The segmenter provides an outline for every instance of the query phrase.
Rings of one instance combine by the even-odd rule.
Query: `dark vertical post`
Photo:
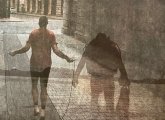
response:
[[[4,18],[9,17],[10,11],[10,9],[9,2],[10,4],[9,0],[0,0],[0,18]]]
[[[10,17],[10,0],[7,0],[8,4],[7,2],[7,17]]]
[[[44,15],[47,15],[48,13],[48,0],[45,0],[44,3]]]
[[[71,12],[70,14],[71,10],[70,7],[71,9],[71,0],[64,0],[64,16],[63,14],[64,21],[62,22],[64,22],[63,26],[62,31],[64,34],[70,35],[70,20]]]
[[[52,0],[52,15],[56,15],[56,12],[57,0]]]
[[[17,12],[19,12],[20,2],[20,0],[17,0]]]
[[[64,2],[65,1],[61,0],[61,14],[63,17],[63,6]]]

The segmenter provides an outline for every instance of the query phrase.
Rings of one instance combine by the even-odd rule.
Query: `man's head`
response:
[[[41,16],[39,19],[39,26],[42,27],[46,27],[48,23],[48,18],[45,16]]]
[[[105,33],[98,33],[96,37],[96,39],[101,40],[105,40],[107,37]]]
[[[106,42],[107,37],[106,34],[102,33],[98,33],[95,38],[96,39],[94,39],[89,43],[92,45],[101,45],[105,40]]]

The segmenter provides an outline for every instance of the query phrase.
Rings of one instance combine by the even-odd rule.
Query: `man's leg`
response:
[[[38,73],[36,72],[32,72],[31,70],[31,74],[32,86],[32,95],[34,106],[34,115],[38,115],[39,113],[38,101],[38,97],[39,95],[37,86],[39,77],[38,78]]]
[[[45,109],[46,105],[47,97],[47,86],[45,85],[46,83],[43,84],[42,82],[41,87],[41,92],[40,96],[41,102],[41,108],[44,109]],[[41,77],[42,81],[47,81],[46,78],[42,78]]]
[[[45,111],[47,99],[47,87],[48,79],[50,71],[50,68],[46,68],[41,74],[40,82],[41,90],[40,98],[41,100],[41,117],[43,117],[44,119],[45,115]]]
[[[96,119],[98,116],[95,114],[97,113],[99,109],[99,105],[98,100],[99,96],[102,91],[100,81],[100,79],[96,76],[91,75],[90,85],[91,89],[91,109],[92,119]]]
[[[109,112],[113,113],[114,111],[114,92],[115,88],[113,78],[111,77],[107,78],[106,77],[103,81],[104,96],[106,103],[106,108],[107,112]]]

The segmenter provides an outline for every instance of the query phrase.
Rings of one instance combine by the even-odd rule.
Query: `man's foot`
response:
[[[40,120],[45,120],[45,115],[44,117],[40,117]]]
[[[40,114],[40,120],[45,120],[45,109],[41,109]]]
[[[34,110],[34,116],[38,116],[40,112],[38,105],[35,105]]]

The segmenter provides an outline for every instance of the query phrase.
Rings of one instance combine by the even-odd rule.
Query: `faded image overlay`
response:
[[[165,120],[165,72],[164,68],[165,54],[165,32],[165,17],[164,13],[165,9],[165,4],[164,0],[68,0],[0,0],[0,120]]]

